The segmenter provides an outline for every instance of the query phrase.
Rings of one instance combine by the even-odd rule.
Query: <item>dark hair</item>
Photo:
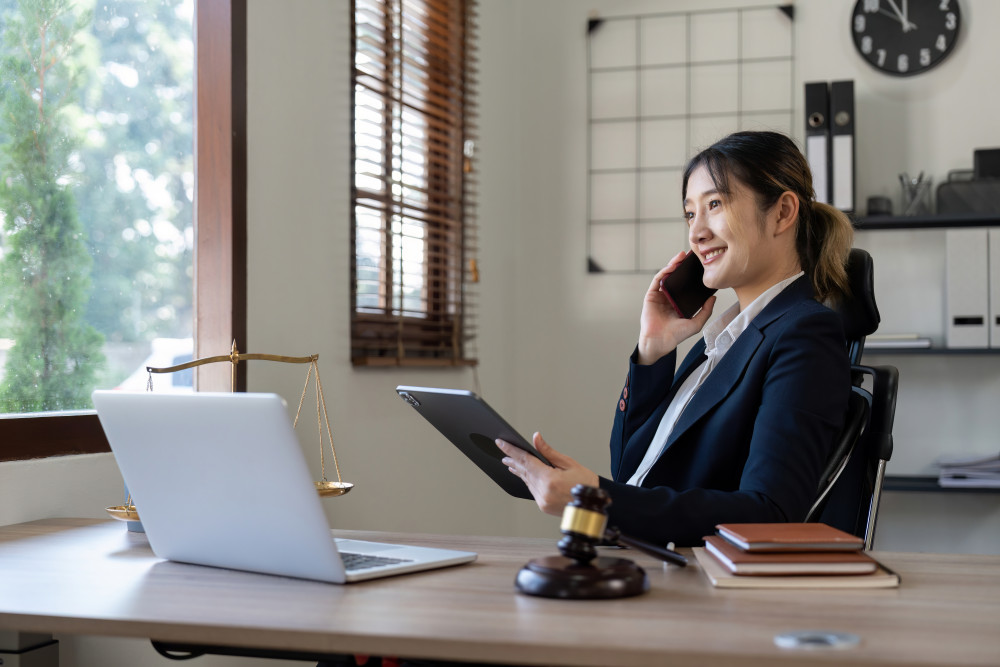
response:
[[[703,150],[690,160],[683,175],[682,198],[686,198],[689,177],[696,168],[705,165],[715,186],[722,195],[729,197],[734,191],[729,179],[735,179],[755,193],[759,211],[765,211],[773,206],[784,192],[791,192],[799,199],[799,213],[796,225],[796,247],[801,268],[809,276],[818,300],[827,301],[849,293],[845,264],[853,241],[853,225],[844,213],[828,204],[816,202],[810,167],[802,153],[790,138],[780,133],[767,131],[744,131],[729,135]]]

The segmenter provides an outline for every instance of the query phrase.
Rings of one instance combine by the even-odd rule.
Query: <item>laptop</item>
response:
[[[334,538],[282,397],[267,393],[211,393],[165,394],[98,390],[92,394],[94,405],[154,553],[161,558],[181,562],[336,583],[345,583],[471,562],[477,554],[469,552]]]

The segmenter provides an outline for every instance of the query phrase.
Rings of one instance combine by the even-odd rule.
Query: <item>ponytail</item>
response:
[[[846,214],[832,206],[821,202],[800,202],[800,216],[796,239],[796,244],[801,267],[811,279],[816,299],[822,302],[833,302],[850,295],[846,264],[853,242],[853,227]]]

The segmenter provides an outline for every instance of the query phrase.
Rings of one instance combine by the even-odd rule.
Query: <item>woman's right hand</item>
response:
[[[645,365],[651,364],[672,351],[684,340],[700,331],[711,315],[716,300],[715,296],[710,297],[700,311],[691,319],[682,318],[674,309],[660,287],[661,281],[675,270],[687,253],[681,251],[669,261],[654,277],[645,296],[640,321],[640,332],[638,346],[638,363]]]

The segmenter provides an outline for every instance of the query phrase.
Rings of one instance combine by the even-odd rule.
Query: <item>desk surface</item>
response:
[[[903,577],[899,590],[713,590],[693,559],[688,568],[669,567],[635,552],[628,553],[649,572],[652,591],[636,598],[608,601],[560,601],[517,595],[512,584],[517,571],[528,559],[554,553],[554,540],[408,535],[339,531],[344,536],[476,550],[481,555],[475,564],[342,586],[165,562],[154,557],[143,535],[128,533],[120,523],[78,519],[53,519],[0,528],[0,628],[33,632],[150,638],[163,641],[304,651],[340,652],[559,665],[738,664],[742,666],[820,664],[883,665],[996,665],[1000,657],[1000,557],[888,553],[875,554]],[[842,650],[792,651],[775,647],[774,635],[793,630],[829,630],[859,634],[860,646]]]

